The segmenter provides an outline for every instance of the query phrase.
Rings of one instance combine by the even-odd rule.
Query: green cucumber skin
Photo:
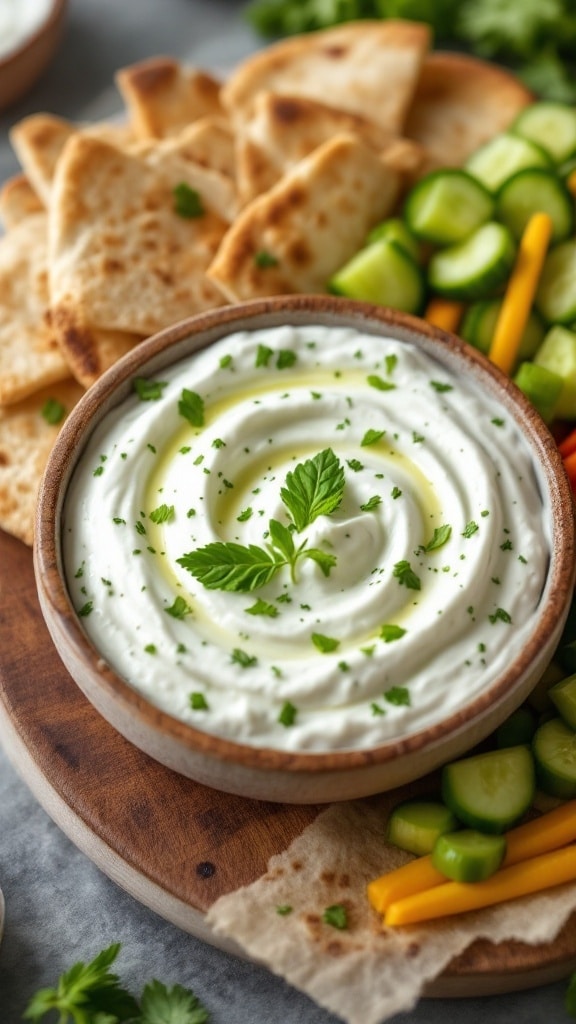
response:
[[[415,801],[403,802],[395,808],[389,818],[387,829],[387,840],[400,848],[419,856],[430,854],[440,835],[456,830],[458,824],[457,819],[445,805],[437,801]]]
[[[576,113],[573,107],[565,103],[553,101],[540,101],[531,105],[520,113],[513,123],[509,131],[541,146],[546,152],[554,163],[562,163],[569,159],[576,150]],[[567,145],[558,144],[558,140],[562,134],[562,127],[558,121],[558,117],[562,120],[571,121],[570,129],[571,139]],[[544,114],[544,123],[539,119]],[[534,131],[534,125],[538,125],[538,130]],[[548,114],[548,120],[546,124],[546,114]]]
[[[411,233],[420,240],[441,246],[458,244],[493,217],[495,205],[493,197],[481,183],[467,172],[461,169],[442,169],[428,173],[411,191],[404,206],[404,217]],[[421,204],[426,202],[426,193],[433,190],[436,185],[445,183],[449,192],[451,184],[455,193],[462,189],[469,192],[469,206],[465,211],[467,222],[466,228],[462,228],[462,219],[452,207],[445,210],[445,224],[434,227],[426,227],[421,212]],[[455,195],[455,203],[462,203],[462,196]]]
[[[506,851],[506,841],[503,835],[487,835],[475,830],[464,830],[451,834],[445,834],[439,838],[432,852],[432,862],[434,867],[447,878],[454,881],[468,883],[483,881],[495,873],[503,861]]]
[[[508,829],[519,820],[532,804],[535,791],[535,775],[534,760],[528,746],[521,745],[512,748],[492,751],[446,765],[442,773],[442,799],[465,826],[491,834],[498,834]],[[474,783],[475,794],[470,785],[470,777]],[[506,772],[506,763],[510,768]]]
[[[495,259],[491,266],[474,279],[463,273],[460,280],[448,284],[443,281],[443,267],[447,260],[458,260],[460,256],[457,250],[467,245],[470,239],[458,246],[449,247],[433,255],[428,266],[428,280],[432,291],[446,298],[458,301],[475,301],[491,298],[506,282],[513,267],[516,255],[516,246],[510,232],[502,225],[498,225],[501,230],[502,250],[500,256]],[[490,225],[484,225],[485,229]]]
[[[576,795],[576,734],[560,717],[553,717],[542,724],[537,730],[533,739],[532,746],[536,767],[536,777],[540,788],[546,793],[564,800],[573,799]],[[550,747],[562,743],[569,752],[569,759],[565,765],[554,763],[550,753]]]
[[[552,222],[552,244],[558,244],[571,236],[574,228],[574,201],[567,187],[558,175],[552,170],[544,168],[524,168],[506,180],[496,194],[496,216],[499,221],[507,226],[517,240],[521,238],[525,227],[531,215],[537,212],[544,212],[550,215]],[[533,196],[528,203],[525,196]]]
[[[551,687],[548,693],[551,700],[561,717],[569,728],[576,731],[576,674],[568,677]]]

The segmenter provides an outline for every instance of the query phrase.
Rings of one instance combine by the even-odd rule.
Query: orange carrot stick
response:
[[[424,317],[429,323],[442,329],[453,333],[457,331],[464,311],[464,305],[460,303],[439,298],[432,298],[428,305]]]

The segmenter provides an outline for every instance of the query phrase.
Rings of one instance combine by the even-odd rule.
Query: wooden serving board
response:
[[[255,802],[214,791],[180,776],[141,753],[107,724],[88,702],[64,668],[48,634],[37,602],[31,551],[0,530],[0,737],[10,758],[47,812],[80,849],[123,888],[169,921],[211,943],[230,950],[235,948],[214,935],[205,923],[204,914],[218,897],[261,876],[271,855],[281,852],[315,817],[321,808]],[[576,914],[553,943],[542,948],[512,942],[495,946],[483,940],[473,944],[432,987],[429,994],[442,996],[486,994],[544,984],[570,972],[576,959]]]

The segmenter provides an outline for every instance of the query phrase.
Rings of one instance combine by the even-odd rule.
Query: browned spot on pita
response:
[[[206,116],[223,115],[220,100],[220,83],[206,72],[183,67],[177,61],[167,57],[156,57],[120,70],[116,76],[116,81],[128,109],[134,134],[138,139],[162,138],[177,133],[194,121]]]

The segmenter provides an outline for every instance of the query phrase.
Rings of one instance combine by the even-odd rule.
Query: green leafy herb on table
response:
[[[572,0],[255,0],[248,8],[248,18],[256,30],[266,36],[282,36],[328,28],[338,24],[365,18],[385,19],[400,18],[424,22],[430,25],[437,44],[461,45],[480,57],[499,59],[512,64],[519,75],[531,89],[544,98],[568,102],[576,101],[576,80],[573,72],[576,37],[576,11]]]
[[[155,979],[145,986],[140,1001],[121,985],[118,976],[110,970],[121,948],[118,942],[103,950],[89,963],[78,962],[59,977],[56,988],[45,988],[38,991],[30,1001],[23,1015],[24,1020],[40,1022],[55,1011],[59,1013],[57,1024],[176,1024],[206,1024],[210,1016],[192,991],[179,985],[169,988]]]

